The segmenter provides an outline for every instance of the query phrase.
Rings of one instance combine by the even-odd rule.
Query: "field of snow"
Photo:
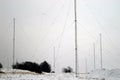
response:
[[[80,80],[78,79],[73,75],[71,74],[65,74],[61,73],[63,74],[48,73],[38,74],[33,72],[20,70],[13,70],[15,71],[11,70],[3,70],[1,71],[6,72],[1,74],[0,75],[0,80]]]
[[[111,70],[96,70],[92,72],[90,72],[90,73],[86,75],[87,74],[78,74],[80,75],[76,78],[74,74],[72,73],[65,73],[67,74],[63,73],[58,73],[60,74],[56,73],[47,73],[39,74],[32,72],[20,70],[13,70],[15,71],[11,70],[2,70],[6,73],[0,73],[0,80],[120,80],[120,70],[118,69],[115,69]]]
[[[79,80],[71,75],[67,75],[59,74],[60,75],[52,74],[40,74],[42,75],[38,74],[4,74],[0,75],[0,80]]]
[[[90,78],[96,78],[103,79],[104,78],[106,80],[120,80],[120,69],[119,69],[105,70],[106,69],[101,70],[97,69],[99,70],[96,70],[92,72],[89,72],[91,73],[87,76]]]

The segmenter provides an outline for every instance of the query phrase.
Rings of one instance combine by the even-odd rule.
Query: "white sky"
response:
[[[12,42],[13,22],[13,18],[16,18],[16,61],[20,62],[25,61],[32,61],[40,63],[41,62],[45,60],[47,60],[52,66],[53,62],[53,47],[55,47],[56,55],[56,63],[57,71],[61,71],[61,68],[68,66],[74,67],[74,14],[74,8],[73,1],[75,0],[0,0],[0,61],[4,66],[5,67],[9,66],[9,69],[12,63]],[[119,59],[120,53],[119,55],[120,49],[119,45],[120,43],[120,36],[119,38],[120,30],[120,15],[119,17],[120,11],[120,1],[118,0],[77,0],[77,5],[78,27],[78,43],[79,71],[84,73],[85,69],[85,59],[89,60],[88,61],[88,69],[89,71],[93,69],[93,42],[95,42],[96,46],[96,68],[100,68],[100,62],[99,41],[99,33],[102,33],[103,57],[103,67],[108,69],[115,68],[120,68]]]

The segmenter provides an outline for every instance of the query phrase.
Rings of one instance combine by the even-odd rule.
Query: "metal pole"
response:
[[[85,64],[86,70],[85,68],[86,72],[86,75],[88,73],[88,69],[87,65],[88,67],[87,63],[87,59],[85,59]]]
[[[95,43],[93,43],[93,49],[94,61],[94,71],[96,68],[96,63],[95,52]]]
[[[15,65],[15,18],[13,18],[13,65]]]
[[[86,80],[88,80],[87,77],[88,79],[87,75],[88,77],[88,64],[87,59],[85,59],[85,63],[86,71],[85,69],[86,76]]]
[[[77,8],[76,4],[76,0],[74,0],[74,9],[75,21],[75,66],[76,78],[78,75],[78,57],[76,56],[78,56],[77,52],[78,54],[77,45],[77,9],[75,8]]]
[[[102,59],[102,36],[100,32],[100,59],[101,63],[100,61],[101,65],[101,70],[103,68]]]
[[[54,48],[54,73],[55,71],[55,46]]]

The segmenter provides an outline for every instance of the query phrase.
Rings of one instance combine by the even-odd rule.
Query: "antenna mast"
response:
[[[85,59],[85,64],[86,70],[85,68],[86,75],[88,72],[88,66],[87,59]]]
[[[95,52],[95,43],[93,43],[93,51],[94,55],[93,53],[94,57],[94,71],[96,68],[96,63]]]
[[[54,69],[54,73],[55,71],[55,47],[53,48],[54,52],[54,63],[53,65]]]
[[[13,66],[15,63],[15,18],[13,18]]]
[[[78,56],[77,43],[77,9],[75,8],[77,8],[76,4],[76,0],[74,0],[74,9],[75,21],[75,68],[76,78],[78,75]]]
[[[101,70],[103,68],[102,57],[102,36],[100,32],[100,57],[101,61],[100,59],[101,63]]]

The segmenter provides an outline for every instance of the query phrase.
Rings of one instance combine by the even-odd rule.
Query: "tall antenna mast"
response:
[[[77,9],[75,8],[77,8],[76,4],[76,0],[74,0],[74,9],[75,21],[75,68],[76,78],[78,75],[78,56],[77,43]]]
[[[15,18],[13,18],[13,66],[15,63]]]
[[[94,62],[94,71],[96,68],[96,63],[95,52],[95,43],[93,43],[93,50]]]
[[[102,57],[102,36],[100,32],[100,59],[101,63],[100,61],[101,65],[101,70],[103,68]]]
[[[86,80],[88,80],[87,77],[88,79],[87,75],[88,77],[88,66],[87,57],[85,60],[85,70],[86,76]]]
[[[85,59],[85,69],[86,75],[88,72],[88,70],[87,59]]]
[[[55,47],[53,48],[54,52],[54,61],[53,59],[54,62],[53,64],[54,70],[55,73]]]

